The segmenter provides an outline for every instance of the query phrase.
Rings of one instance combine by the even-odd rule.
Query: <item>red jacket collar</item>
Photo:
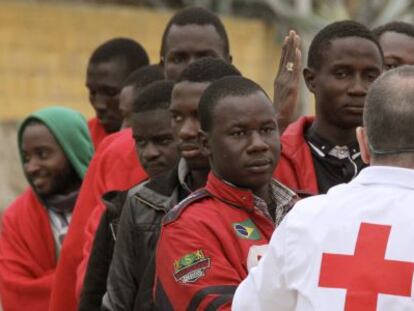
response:
[[[210,172],[208,178],[205,188],[211,195],[222,201],[226,203],[237,207],[246,209],[250,211],[254,211],[254,195],[251,190],[239,188],[228,183],[215,176],[214,173]]]
[[[315,120],[315,116],[303,116],[293,123],[289,125],[281,137],[281,142],[282,148],[281,153],[282,157],[289,162],[293,171],[293,175],[297,179],[291,183],[281,178],[287,185],[295,189],[304,191],[308,193],[316,194],[319,193],[315,169],[313,163],[311,151],[305,139],[305,132]],[[280,170],[283,176],[283,167],[277,169]]]
[[[296,150],[302,147],[305,142],[306,144],[304,133],[307,128],[312,124],[315,118],[314,116],[302,116],[296,121],[288,126],[281,137],[281,141],[283,145],[283,150],[290,154],[294,153]]]

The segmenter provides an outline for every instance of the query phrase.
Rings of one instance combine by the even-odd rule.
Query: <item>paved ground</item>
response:
[[[26,182],[22,172],[20,161],[18,157],[17,144],[17,130],[18,122],[7,121],[9,122],[0,122],[0,177],[2,182],[0,184],[0,211],[6,208],[14,199],[17,195],[23,191],[26,186]]]

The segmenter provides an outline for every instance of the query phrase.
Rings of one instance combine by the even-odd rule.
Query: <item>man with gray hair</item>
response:
[[[364,111],[363,126],[356,129],[363,160],[371,167],[365,168],[352,182],[331,188],[327,194],[313,197],[298,202],[274,233],[267,252],[258,265],[239,286],[233,299],[233,310],[367,310],[414,310],[413,294],[414,250],[413,212],[414,194],[414,66],[403,66],[387,72],[372,84],[367,96]]]

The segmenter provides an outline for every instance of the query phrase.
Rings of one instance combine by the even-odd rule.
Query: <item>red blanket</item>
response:
[[[0,295],[4,311],[18,311],[22,310],[39,311],[47,310],[49,306],[51,289],[56,266],[55,245],[47,211],[30,188],[29,188],[10,205],[4,213],[2,221],[2,229],[0,239]]]
[[[78,267],[82,260],[83,256],[82,252],[85,242],[88,248],[92,245],[93,237],[97,226],[93,224],[98,222],[104,207],[100,199],[104,193],[113,190],[126,190],[134,185],[147,178],[147,175],[138,161],[135,150],[135,144],[133,139],[131,130],[128,129],[112,135],[103,141],[91,162],[83,182],[77,203],[76,204],[70,227],[62,248],[60,259],[57,269],[55,281],[53,286],[50,310],[61,311],[63,306],[65,311],[77,310],[77,298],[75,293],[76,273]],[[88,226],[88,235],[85,234],[85,229],[92,212],[95,217],[91,220],[92,226]],[[109,139],[113,141],[108,145],[105,141]],[[90,249],[85,253],[89,254]]]
[[[91,137],[94,147],[95,150],[97,150],[100,144],[108,135],[102,125],[101,125],[96,117],[92,118],[88,121],[88,126]]]

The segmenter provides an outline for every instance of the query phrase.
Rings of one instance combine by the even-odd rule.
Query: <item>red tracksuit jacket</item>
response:
[[[254,205],[254,198],[251,191],[234,187],[222,181],[210,173],[206,187],[195,192],[171,210],[164,220],[156,256],[156,271],[155,300],[157,306],[162,310],[187,310],[230,309],[233,294],[237,286],[248,275],[248,269],[256,264],[266,248],[275,227],[271,219],[258,212]]]

